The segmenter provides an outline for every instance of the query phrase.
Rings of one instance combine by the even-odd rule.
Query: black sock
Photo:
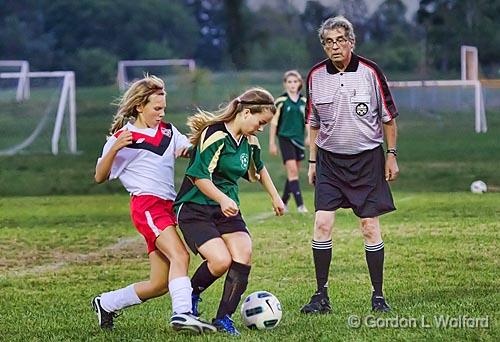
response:
[[[374,245],[367,245],[365,242],[365,249],[366,259],[373,289],[373,295],[378,296],[383,296],[383,289],[382,291],[383,283],[383,278],[384,256],[384,245],[383,241],[378,244]]]
[[[332,241],[331,239],[327,241],[318,241],[312,240],[312,244],[313,256],[315,268],[317,284],[317,292],[328,296],[327,287],[328,289],[328,281],[329,269],[332,257]]]
[[[290,181],[286,180],[283,193],[282,198],[283,203],[286,205],[290,197],[289,182]]]
[[[297,207],[303,205],[303,200],[300,189],[300,185],[298,180],[290,180],[292,181],[288,181],[290,191],[293,195],[295,199]]]
[[[220,302],[216,317],[216,319],[221,319],[226,315],[231,316],[236,310],[241,298],[247,287],[249,274],[252,266],[243,264],[233,261],[226,276],[222,298]]]
[[[192,294],[198,295],[211,285],[212,283],[216,281],[219,277],[213,275],[210,271],[207,265],[206,259],[198,268],[195,272],[191,279],[191,285],[193,289]]]

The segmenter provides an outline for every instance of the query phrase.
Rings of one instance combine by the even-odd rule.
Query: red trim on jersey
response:
[[[394,119],[393,114],[389,109],[386,100],[386,95],[384,92],[381,79],[380,78],[377,71],[376,72],[375,68],[370,65],[366,63],[360,59],[359,62],[360,63],[369,68],[374,73],[379,87],[382,94],[382,98],[384,106],[388,114],[391,118],[392,121],[393,117]]]
[[[163,128],[168,128],[168,127],[167,123],[161,122],[158,126],[156,131],[155,136],[151,136],[144,134],[138,132],[132,131],[132,140],[134,143],[138,140],[144,138],[143,142],[145,142],[156,147],[159,146],[162,141],[163,137],[162,127]],[[117,138],[124,132],[124,130],[120,130],[113,135]]]
[[[328,60],[324,60],[313,67],[309,72],[306,83],[307,84],[306,97],[307,102],[306,113],[305,123],[308,124],[310,123],[310,117],[312,110],[312,101],[310,97],[310,92],[312,77],[313,73],[323,67],[326,68],[326,61]]]

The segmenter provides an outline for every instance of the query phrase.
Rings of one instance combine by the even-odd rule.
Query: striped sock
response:
[[[376,244],[370,245],[365,242],[365,254],[371,281],[373,288],[373,294],[377,296],[383,296],[383,289],[382,291],[383,283],[384,254],[384,244],[382,240],[381,242]]]
[[[315,268],[317,284],[317,292],[322,293],[328,296],[327,290],[328,286],[328,279],[329,269],[332,257],[332,239],[325,241],[320,241],[312,240],[312,244],[313,256]]]

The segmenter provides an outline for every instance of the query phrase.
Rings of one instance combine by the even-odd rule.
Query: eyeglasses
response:
[[[335,39],[328,38],[324,40],[321,42],[323,46],[329,47],[333,47],[335,43],[338,46],[344,46],[348,41],[346,38],[342,37],[338,37],[338,38],[334,40]]]

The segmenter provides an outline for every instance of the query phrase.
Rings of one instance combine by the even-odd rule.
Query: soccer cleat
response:
[[[93,308],[95,311],[97,315],[100,328],[109,330],[113,329],[114,325],[114,318],[120,315],[114,312],[108,312],[103,309],[100,303],[101,299],[102,298],[99,296],[94,297],[91,303]]]
[[[371,298],[372,306],[372,311],[381,312],[387,312],[391,311],[391,310],[390,306],[386,303],[385,298],[382,296],[378,296],[372,295],[372,300]]]
[[[317,291],[311,298],[310,302],[306,304],[301,308],[300,312],[306,314],[327,314],[331,312],[331,307],[330,302],[328,296]]]
[[[199,303],[203,301],[199,295],[200,294],[192,294],[192,314],[195,316],[200,317],[201,313],[199,312],[198,307]]]
[[[298,213],[307,213],[309,212],[307,208],[306,209],[305,205],[302,205],[298,207],[297,208]]]
[[[217,330],[214,326],[194,315],[190,313],[184,313],[178,314],[174,313],[170,320],[170,325],[175,331],[186,330],[191,331],[195,333],[201,334],[207,332],[214,332]]]
[[[226,333],[233,336],[240,336],[240,334],[238,330],[234,327],[234,323],[231,318],[227,315],[220,319],[213,319],[212,324],[216,327],[217,331]]]

